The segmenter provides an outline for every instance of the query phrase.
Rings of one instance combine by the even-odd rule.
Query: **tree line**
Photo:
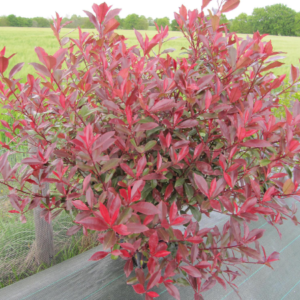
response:
[[[252,33],[258,31],[261,33],[273,35],[292,36],[300,36],[300,13],[282,4],[274,4],[274,5],[263,7],[265,8],[255,8],[250,16],[245,13],[242,13],[234,19],[230,21],[229,27],[231,31],[242,33]]]
[[[225,15],[222,14],[220,23],[227,23],[230,31],[241,33],[252,33],[256,31],[272,35],[295,36],[300,36],[300,13],[282,4],[274,4],[276,5],[267,6],[263,8],[254,8],[252,15],[247,15],[246,13],[242,13],[233,20],[228,20]],[[168,25],[173,32],[179,30],[176,20],[170,20],[168,17],[152,19],[151,17],[147,18],[143,15],[131,14],[124,18],[116,17],[116,18],[120,24],[119,29],[128,29],[147,30],[156,23],[159,27]],[[21,27],[50,27],[52,20],[41,17],[29,18],[18,17],[14,15],[7,16],[0,16],[0,26]],[[78,15],[71,15],[73,16],[63,18],[62,23],[73,21],[65,27],[69,28],[76,28],[79,26],[82,28],[94,28],[88,17],[82,17]]]
[[[176,30],[177,23],[174,19],[171,23],[168,17],[154,19],[150,18],[146,18],[145,16],[140,16],[136,14],[131,14],[126,17],[122,19],[118,15],[116,18],[120,24],[119,29],[129,29],[148,30],[150,26],[155,26],[154,22],[158,24],[158,26],[165,26],[167,25],[172,27],[172,30]],[[0,16],[0,27],[49,27],[53,20],[41,17],[29,18],[19,17],[12,14],[7,16]],[[63,18],[62,23],[70,21],[73,22],[65,26],[67,28],[76,28],[79,26],[82,28],[94,28],[94,25],[90,21],[88,17],[82,17],[78,15],[72,15],[71,17],[67,17]]]

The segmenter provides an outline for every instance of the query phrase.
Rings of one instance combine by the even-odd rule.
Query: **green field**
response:
[[[37,28],[26,28],[4,27],[0,27],[0,50],[6,45],[7,52],[6,56],[16,52],[18,54],[11,59],[10,66],[7,72],[16,64],[20,62],[25,62],[25,65],[23,69],[18,75],[24,80],[29,72],[33,74],[35,73],[34,69],[27,63],[34,62],[39,62],[33,48],[37,46],[42,46],[51,56],[58,48],[58,44],[51,29]],[[290,64],[299,65],[300,51],[300,38],[296,37],[270,36],[263,39],[266,41],[272,40],[275,51],[282,51],[287,52],[286,57],[287,58],[282,61],[287,64],[276,70],[277,75],[284,73],[289,74]],[[164,45],[164,49],[169,48],[175,48],[176,50],[172,55],[173,57],[177,56],[182,52],[181,48],[187,46],[185,39],[181,37],[179,39],[168,42]],[[128,30],[118,30],[117,32],[128,38],[128,46],[138,45],[134,31]],[[151,39],[156,33],[153,27],[151,30],[141,32],[144,36],[145,32]],[[181,32],[170,32],[168,37],[181,36]],[[69,35],[73,38],[78,38],[77,29]],[[70,31],[70,29],[62,30],[62,35],[67,35]],[[93,30],[84,30],[86,31],[93,32]],[[245,37],[247,35],[240,35]]]

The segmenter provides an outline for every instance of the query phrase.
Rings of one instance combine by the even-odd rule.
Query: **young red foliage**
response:
[[[159,29],[152,41],[136,32],[140,47],[127,47],[125,37],[112,31],[119,25],[114,18],[120,10],[113,10],[105,3],[93,6],[94,14],[86,12],[99,34],[93,35],[79,30],[79,39],[60,38],[61,19],[58,14],[52,28],[61,48],[50,56],[40,46],[35,49],[41,63],[32,63],[38,76],[28,75],[25,84],[15,77],[24,64],[11,67],[3,49],[0,54],[0,98],[14,122],[12,126],[2,120],[3,130],[12,140],[9,144],[0,144],[9,150],[0,157],[1,183],[10,188],[11,213],[20,214],[21,221],[25,222],[24,213],[40,205],[43,209],[42,215],[49,223],[62,210],[73,211],[75,225],[66,233],[72,235],[82,228],[84,233],[97,231],[104,250],[94,254],[90,260],[101,260],[110,253],[127,261],[123,270],[128,278],[137,265],[134,291],[150,299],[160,296],[151,288],[163,284],[174,299],[181,299],[176,285],[180,280],[179,274],[187,278],[195,293],[195,299],[202,299],[202,293],[217,284],[234,286],[232,282],[237,275],[233,266],[247,262],[268,265],[278,259],[278,253],[260,255],[259,240],[265,231],[256,229],[249,232],[248,223],[264,218],[275,227],[289,217],[296,225],[295,209],[287,206],[284,199],[293,197],[297,200],[300,193],[297,189],[300,182],[299,161],[300,103],[295,101],[292,113],[286,108],[286,119],[276,120],[271,110],[279,107],[278,96],[291,91],[299,81],[299,69],[291,66],[291,84],[279,92],[285,76],[277,77],[269,70],[278,65],[270,42],[266,43],[258,32],[243,40],[219,23],[220,13],[232,10],[239,4],[239,0],[222,0],[214,16],[208,19],[202,11],[188,11],[183,5],[175,17],[189,44],[188,57],[176,59],[151,50],[167,41],[168,27]],[[222,231],[198,225],[202,212],[210,218],[212,212],[223,213],[227,219]],[[28,156],[19,164],[11,166],[8,161],[12,145],[33,145]],[[40,193],[46,181],[52,184],[47,197]],[[149,272],[148,276],[143,275],[141,259]],[[39,192],[33,194],[30,185],[38,186]],[[202,10],[209,4],[211,0],[202,0]],[[239,259],[234,253],[243,253]],[[292,168],[294,177],[287,170]]]

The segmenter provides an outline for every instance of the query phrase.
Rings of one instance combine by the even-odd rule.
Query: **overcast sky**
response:
[[[0,15],[4,15],[15,14],[16,16],[29,17],[33,17],[40,16],[49,18],[54,15],[56,11],[62,16],[70,16],[74,14],[84,16],[83,10],[92,11],[93,2],[99,4],[103,1],[87,0],[82,1],[78,0],[52,0],[48,1],[40,0],[11,0],[5,1],[3,0],[0,11]],[[166,16],[173,20],[174,11],[178,12],[178,7],[184,4],[189,9],[200,9],[202,2],[201,0],[152,0],[148,1],[142,0],[109,0],[105,2],[115,8],[122,8],[120,15],[123,18],[129,14],[134,13],[148,17],[157,18]],[[300,13],[300,0],[242,0],[238,8],[231,12],[227,13],[227,18],[230,19],[235,17],[243,12],[251,14],[254,8],[280,3],[284,4]],[[212,7],[216,6],[217,0],[212,0]]]

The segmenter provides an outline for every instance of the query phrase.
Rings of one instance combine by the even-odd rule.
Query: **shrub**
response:
[[[237,7],[239,0],[226,0],[208,20],[203,11],[209,0],[203,0],[202,11],[188,11],[183,5],[175,18],[183,34],[189,42],[188,57],[175,59],[168,55],[169,50],[161,51],[162,44],[167,42],[168,27],[160,28],[152,40],[135,31],[140,47],[127,48],[123,37],[113,31],[119,26],[114,18],[120,10],[111,10],[105,3],[93,6],[94,14],[86,12],[98,34],[90,34],[79,30],[79,39],[60,38],[61,20],[58,14],[52,28],[60,46],[56,54],[50,55],[38,46],[35,50],[41,63],[31,63],[39,76],[28,74],[26,83],[22,84],[14,77],[23,64],[15,66],[7,73],[9,58],[5,58],[5,48],[1,53],[0,64],[1,82],[1,99],[12,118],[18,115],[12,126],[2,121],[11,143],[1,145],[9,150],[0,159],[1,182],[10,188],[11,213],[18,213],[24,223],[26,212],[40,205],[43,209],[41,216],[50,223],[62,210],[73,211],[76,225],[68,230],[69,236],[81,230],[87,235],[89,231],[96,231],[104,249],[90,257],[94,262],[110,255],[114,258],[120,257],[126,261],[124,269],[127,277],[135,271],[129,282],[137,293],[142,294],[149,300],[159,296],[152,288],[162,283],[173,298],[180,299],[177,284],[190,285],[195,293],[195,299],[202,299],[202,294],[218,283],[236,288],[233,281],[239,274],[234,267],[245,262],[270,266],[271,261],[279,260],[277,251],[268,255],[258,241],[264,234],[264,229],[249,230],[248,224],[264,218],[275,228],[288,218],[298,225],[295,213],[284,201],[289,197],[297,198],[299,178],[299,102],[294,102],[293,115],[286,109],[286,119],[276,120],[270,109],[279,108],[279,96],[290,91],[299,80],[299,69],[291,66],[291,84],[279,92],[274,91],[282,85],[285,76],[273,76],[271,69],[280,66],[271,43],[262,41],[263,37],[258,32],[244,40],[233,33],[228,33],[225,25],[219,26],[219,15]],[[10,166],[7,161],[12,143],[17,145],[28,144],[31,148],[30,154],[20,165]],[[202,213],[209,217],[212,213],[223,214],[228,218],[222,229],[198,227]],[[26,183],[42,189],[47,182],[51,184],[46,197],[27,188]]]

